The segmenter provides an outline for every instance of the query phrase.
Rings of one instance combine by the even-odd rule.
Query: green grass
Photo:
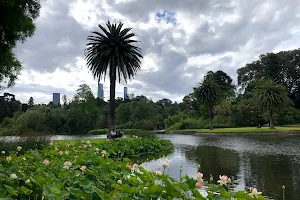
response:
[[[279,127],[279,126],[274,129],[270,129],[269,127],[263,127],[259,129],[258,129],[255,127],[247,127],[229,128],[218,128],[213,130],[205,129],[200,129],[196,130],[196,132],[201,133],[259,133],[272,132],[276,132],[295,131],[300,131],[300,126],[285,126]]]
[[[55,143],[59,145],[63,145],[67,143],[70,143],[72,145],[80,143],[83,143],[80,141],[84,140],[85,142],[89,141],[93,143],[97,143],[100,144],[108,140],[105,138],[79,138],[81,139],[75,138],[77,139],[61,140],[55,140]]]

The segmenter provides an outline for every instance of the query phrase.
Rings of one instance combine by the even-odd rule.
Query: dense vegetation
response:
[[[252,199],[265,199],[255,188],[251,188],[250,192],[243,191],[233,192],[230,187],[231,181],[227,176],[221,176],[216,185],[212,183],[212,180],[203,180],[203,174],[199,172],[196,179],[186,176],[177,181],[165,174],[165,169],[170,167],[168,161],[162,165],[163,171],[150,172],[141,167],[127,158],[119,159],[120,158],[150,152],[160,152],[172,148],[170,141],[164,140],[135,138],[137,139],[121,139],[113,141],[82,141],[67,143],[52,141],[49,146],[41,150],[30,150],[24,151],[21,146],[16,147],[16,151],[6,152],[2,152],[0,159],[0,198],[11,199],[150,199],[229,199],[234,198],[243,200]],[[205,190],[198,190],[206,186]],[[177,166],[181,174],[182,170]]]
[[[239,86],[234,86],[232,78],[222,71],[208,72],[202,81],[194,89],[193,93],[185,96],[180,104],[167,99],[162,99],[155,102],[142,95],[127,99],[117,98],[115,102],[116,109],[115,111],[117,128],[150,130],[157,129],[168,129],[172,130],[241,127],[264,125],[268,126],[294,124],[300,122],[298,79],[294,73],[297,67],[297,56],[300,50],[275,53],[260,56],[261,60],[253,62],[257,63],[262,62],[256,70],[251,63],[238,70]],[[85,134],[94,129],[107,129],[108,102],[94,97],[89,86],[84,84],[79,87],[76,95],[69,101],[64,95],[62,106],[56,106],[51,104],[45,105],[34,105],[34,99],[29,99],[28,104],[21,104],[10,94],[6,93],[0,100],[0,107],[5,109],[0,110],[0,119],[2,123],[2,134],[20,134],[28,132],[43,132],[73,134]],[[282,61],[281,68],[276,67],[277,73],[271,75],[265,72],[271,70],[273,66],[272,62],[265,62],[267,58],[271,60],[283,55],[287,57],[278,61]],[[289,65],[285,64],[288,58],[292,59]],[[293,83],[284,81],[289,78]],[[256,72],[259,68],[261,73]]]

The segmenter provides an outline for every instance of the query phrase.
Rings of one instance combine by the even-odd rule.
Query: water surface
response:
[[[168,172],[172,177],[179,179],[179,166],[183,165],[183,173],[196,178],[197,169],[197,165],[201,164],[201,170],[204,174],[204,178],[208,179],[211,173],[216,180],[219,175],[226,175],[235,177],[235,189],[244,189],[252,186],[257,187],[259,191],[263,191],[263,194],[268,196],[268,199],[282,199],[282,192],[281,188],[283,184],[286,186],[286,199],[291,200],[300,200],[300,136],[248,136],[244,137],[234,136],[202,136],[180,135],[169,135],[166,134],[157,136],[161,138],[169,139],[174,143],[175,151],[167,157],[163,158],[143,164],[148,170],[155,170],[162,169],[162,165],[163,161],[168,160],[171,166]]]

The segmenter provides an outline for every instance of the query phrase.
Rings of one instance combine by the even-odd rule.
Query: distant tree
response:
[[[68,105],[68,100],[66,95],[63,95],[62,98],[63,104],[64,106]]]
[[[9,87],[13,86],[16,79],[20,72],[21,68],[21,63],[17,59],[14,53],[13,49],[14,49],[18,40],[24,42],[27,38],[32,36],[35,30],[34,20],[39,16],[39,12],[41,7],[40,0],[1,0],[0,3],[0,90]]]
[[[253,93],[253,98],[254,102],[258,107],[260,109],[267,112],[269,117],[269,122],[270,128],[274,128],[274,124],[273,119],[274,113],[275,113],[281,110],[286,106],[289,101],[288,95],[286,87],[281,84],[279,84],[270,79],[263,79],[257,83]]]
[[[87,47],[85,51],[85,57],[87,61],[87,65],[92,72],[95,78],[99,80],[105,77],[107,72],[109,74],[110,82],[110,93],[109,110],[108,125],[109,131],[115,129],[115,91],[117,74],[120,82],[122,76],[126,82],[132,78],[140,68],[142,55],[141,54],[141,49],[133,45],[139,42],[133,39],[137,34],[131,33],[130,34],[131,28],[122,29],[124,23],[112,24],[107,21],[106,26],[98,25],[102,32],[91,32],[95,34],[88,37],[88,41]]]
[[[28,106],[31,107],[34,105],[34,101],[33,97],[30,97],[28,102]]]
[[[81,84],[77,90],[76,90],[77,92],[74,97],[74,100],[77,101],[82,102],[83,100],[83,102],[87,101],[91,99],[95,99],[95,98],[90,87],[86,84]]]
[[[212,131],[213,128],[213,120],[212,122],[213,116],[213,106],[217,104],[221,98],[222,96],[222,91],[220,86],[217,81],[210,76],[206,76],[202,82],[200,83],[199,83],[198,87],[194,88],[194,94],[195,96],[199,102],[206,105],[208,109],[209,121],[209,126]]]
[[[21,101],[19,101],[15,99],[15,95],[8,93],[4,93],[3,96],[0,96],[0,122],[6,117],[13,117],[14,113],[22,110],[22,106],[20,102]]]
[[[221,87],[222,92],[222,96],[225,98],[234,97],[235,93],[235,86],[231,77],[224,72],[220,70],[219,71],[213,72],[211,71],[207,72],[206,76],[208,76],[215,80],[217,84]]]

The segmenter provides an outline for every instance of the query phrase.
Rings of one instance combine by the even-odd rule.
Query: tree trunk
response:
[[[208,109],[209,119],[209,129],[212,130],[213,130],[213,120],[212,122],[213,117],[212,106],[210,105],[208,105]]]
[[[109,107],[108,124],[108,129],[109,133],[113,130],[115,129],[115,96],[116,78],[116,68],[114,71],[113,69],[111,73],[110,71],[110,98]]]
[[[270,125],[269,123],[270,126],[270,129],[275,129],[275,127],[273,121],[273,111],[271,110],[269,114],[270,121]]]

